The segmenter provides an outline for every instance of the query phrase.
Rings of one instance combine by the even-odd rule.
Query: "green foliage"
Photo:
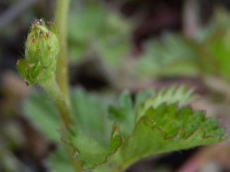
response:
[[[176,104],[162,104],[159,106],[154,108],[154,107],[149,108],[145,113],[138,121],[134,130],[132,134],[124,145],[122,146],[121,151],[122,162],[126,165],[128,165],[141,158],[152,155],[171,151],[183,149],[187,149],[195,146],[219,142],[223,139],[224,130],[218,126],[216,120],[210,118],[206,118],[202,112],[195,112],[189,107],[183,107],[179,108]]]
[[[199,35],[198,39],[199,41],[197,47],[200,56],[199,57],[202,69],[204,72],[209,73],[223,77],[228,80],[230,79],[230,74],[229,76],[230,70],[229,66],[230,64],[230,57],[229,59],[230,51],[230,31],[229,14],[225,11],[222,9],[218,9],[215,14],[215,17],[213,21],[207,28],[203,29]]]
[[[1,140],[0,149],[0,157],[1,161],[0,162],[0,171],[8,172],[25,171],[28,167],[24,164],[17,158],[15,156],[12,151],[13,150],[19,149],[22,146],[23,142],[23,136],[20,130],[21,130],[20,126],[14,125],[16,124],[13,120],[13,122],[6,118],[5,119],[5,125],[1,125],[0,128],[0,142]],[[1,114],[5,115],[4,113]]]
[[[122,171],[139,159],[158,154],[218,142],[224,139],[224,131],[218,124],[217,119],[205,117],[204,112],[196,111],[185,105],[193,98],[192,91],[184,87],[172,87],[155,92],[150,89],[133,96],[127,91],[123,92],[116,104],[111,97],[103,97],[93,94],[88,94],[83,90],[72,90],[71,95],[71,108],[69,111],[69,101],[64,99],[63,95],[55,81],[56,57],[59,50],[59,44],[55,33],[49,30],[43,22],[34,22],[26,42],[25,59],[18,61],[17,69],[29,84],[39,83],[53,98],[60,111],[73,115],[75,123],[69,125],[65,125],[66,129],[60,130],[61,125],[57,109],[53,103],[48,101],[45,94],[33,94],[25,104],[25,112],[48,137],[57,143],[62,142],[72,148],[74,152],[72,156],[80,161],[84,169],[97,172],[108,171]],[[182,74],[196,74],[199,70],[220,74],[229,79],[229,47],[230,37],[229,26],[224,24],[225,20],[220,17],[216,25],[211,26],[203,36],[193,42],[179,35],[166,35],[159,41],[150,41],[147,46],[142,57],[137,60],[134,73],[139,76],[156,76]],[[116,12],[108,10],[104,5],[90,0],[77,7],[77,13],[71,14],[69,35],[71,56],[78,58],[95,54],[100,57],[111,66],[121,64],[122,60],[129,50],[129,40],[130,28]],[[73,170],[64,148],[60,147],[50,158],[50,167],[60,172]],[[65,124],[72,121],[63,119]],[[205,65],[211,60],[211,65]]]
[[[25,47],[25,59],[19,60],[17,63],[17,68],[19,72],[23,77],[29,84],[39,83],[43,83],[54,78],[55,77],[56,65],[56,55],[58,54],[59,50],[59,45],[58,40],[56,36],[52,31],[48,30],[48,29],[42,20],[38,20],[40,21],[35,21],[32,25],[30,33],[28,35]]]
[[[114,130],[111,134],[111,137],[107,144],[104,144],[100,142],[96,139],[92,137],[86,135],[85,133],[75,130],[74,134],[66,138],[69,143],[76,149],[76,152],[75,157],[80,160],[83,164],[82,164],[85,169],[90,169],[94,168],[99,165],[104,163],[107,161],[108,157],[115,153],[120,146],[122,141],[120,136],[117,132],[116,126],[115,128],[114,126]]]
[[[174,87],[156,92],[149,90],[139,93],[133,99],[129,92],[125,92],[121,95],[117,104],[114,104],[113,98],[105,97],[100,97],[94,94],[88,94],[83,90],[73,90],[71,99],[73,107],[72,111],[77,122],[69,132],[61,131],[62,140],[74,148],[75,152],[74,157],[80,160],[83,164],[84,169],[90,169],[96,172],[111,171],[121,171],[125,169],[134,162],[140,159],[151,155],[183,149],[187,149],[196,146],[218,142],[224,139],[224,130],[218,126],[217,120],[205,117],[203,112],[193,110],[189,107],[185,106],[192,97],[192,91],[183,86],[181,87]],[[44,132],[48,133],[48,136],[54,140],[58,141],[56,136],[52,136],[59,126],[56,113],[52,104],[47,104],[41,95],[31,96],[32,100],[27,101],[25,108],[28,115],[40,125]],[[69,166],[65,157],[60,150],[56,154],[52,156],[50,160],[51,164],[57,171],[58,168],[61,172],[64,168]],[[54,122],[52,124],[43,122],[45,120]],[[59,159],[62,163],[58,163]]]
[[[134,106],[129,92],[125,91],[120,97],[119,99],[118,106],[112,106],[112,104],[109,108],[109,112],[111,119],[115,121],[119,121],[120,131],[121,129],[121,134],[125,137],[129,136],[131,133],[134,127],[135,121],[134,110]]]
[[[80,6],[80,4],[74,5],[77,7],[72,9],[73,11],[70,15],[69,37],[70,43],[70,56],[72,60],[79,59],[86,56],[96,56],[102,59],[107,64],[111,66],[117,65],[121,63],[123,58],[127,55],[130,47],[130,43],[129,39],[130,33],[130,27],[126,20],[115,11],[107,7],[103,3],[99,2],[89,1],[91,2],[82,2]]]
[[[56,109],[54,104],[48,100],[47,95],[42,93],[32,94],[26,102],[24,108],[25,113],[34,121],[38,128],[45,133],[48,137],[54,141],[59,142],[61,136],[65,142],[71,142],[71,146],[74,143],[80,148],[81,154],[77,155],[72,155],[82,159],[82,161],[87,161],[85,164],[86,167],[91,167],[106,160],[107,156],[111,154],[116,148],[119,144],[120,137],[117,136],[116,127],[107,117],[108,115],[107,111],[108,103],[112,101],[108,98],[103,98],[96,95],[87,95],[85,91],[80,89],[78,90],[73,90],[71,93],[71,97],[73,116],[77,123],[74,127],[72,133],[64,133],[64,131],[61,131],[62,134],[58,133],[59,128],[60,124],[58,117],[58,113]],[[67,157],[65,157],[65,152],[61,146],[60,148],[55,154],[51,156],[50,162],[50,166],[55,168],[56,170],[60,169],[60,172],[66,166],[71,166],[69,161]],[[59,160],[64,163],[58,163]],[[112,137],[112,143],[110,140]]]
[[[103,99],[97,96],[93,95],[87,95],[83,90],[73,91],[72,103],[73,107],[74,118],[75,116],[77,123],[72,130],[72,133],[66,134],[67,138],[66,139],[76,150],[76,158],[81,160],[85,168],[93,168],[98,165],[106,161],[109,155],[113,154],[121,144],[121,139],[117,132],[117,126],[110,121],[109,120],[107,111],[109,100]]]
[[[160,39],[153,39],[148,42],[147,43],[144,49],[144,51],[140,58],[136,61],[136,65],[132,72],[136,76],[144,78],[147,77],[172,76],[179,75],[196,75],[202,71],[202,74],[217,75],[224,78],[228,80],[230,79],[230,67],[229,69],[230,61],[230,47],[229,49],[230,41],[230,33],[229,14],[222,9],[218,9],[215,14],[213,21],[207,26],[200,31],[193,40],[190,40],[181,35],[171,34],[166,34],[162,35]]]
[[[56,151],[51,154],[48,160],[48,164],[51,169],[53,169],[58,172],[71,171],[69,172],[74,171],[73,167],[70,162],[66,153],[66,151],[64,147],[61,143],[61,134],[59,133],[63,132],[60,130],[61,122],[59,118],[58,112],[56,107],[55,106],[54,102],[50,101],[48,95],[43,92],[33,92],[28,98],[25,102],[24,105],[24,112],[27,116],[34,124],[34,126],[47,136],[49,139],[58,144],[58,147]]]
[[[74,117],[76,118],[77,124],[78,129],[87,134],[87,135],[96,139],[100,142],[106,144],[108,144],[112,130],[112,122],[111,124],[107,117],[108,116],[107,111],[108,106],[111,101],[113,101],[108,98],[104,98],[98,95],[94,94],[88,94],[83,90],[80,89],[72,91],[72,104]]]
[[[153,39],[147,42],[144,48],[144,52],[137,61],[134,70],[133,68],[133,73],[138,76],[143,78],[147,77],[179,75],[193,75],[197,73],[196,59],[197,55],[196,51],[189,40],[184,37],[180,35],[172,34],[165,34],[159,39]]]
[[[192,95],[193,91],[192,89],[189,90],[186,86],[182,86],[178,87],[173,86],[171,87],[162,89],[153,96],[151,98],[147,99],[142,103],[140,105],[138,108],[138,118],[142,116],[143,116],[147,109],[154,107],[154,108],[164,103],[171,104],[177,103],[180,107],[181,106],[185,105],[195,97]]]
[[[59,118],[58,116],[58,112],[53,102],[49,100],[48,96],[44,93],[42,92],[38,92],[40,93],[34,93],[29,96],[24,105],[24,111],[25,113],[34,124],[38,129],[47,135],[50,139],[54,141],[58,141],[60,138],[60,134],[59,136],[58,130],[60,126]]]

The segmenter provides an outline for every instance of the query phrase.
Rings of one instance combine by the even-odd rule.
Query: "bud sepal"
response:
[[[19,72],[22,76],[27,82],[29,84],[33,84],[38,83],[38,84],[48,81],[46,80],[51,80],[56,77],[55,76],[57,59],[56,58],[59,51],[59,44],[58,39],[55,33],[49,30],[45,24],[42,20],[38,20],[40,21],[35,21],[32,25],[30,33],[28,35],[25,46],[25,59],[22,59],[17,62],[17,68]]]

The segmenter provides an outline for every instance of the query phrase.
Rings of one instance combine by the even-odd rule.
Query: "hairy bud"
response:
[[[55,77],[56,65],[57,60],[56,57],[59,51],[59,44],[58,39],[55,34],[55,33],[49,30],[43,21],[44,20],[38,20],[34,22],[33,22],[30,33],[28,34],[25,46],[25,59],[19,60],[17,63],[17,68],[19,72],[29,84],[39,83],[43,83]]]

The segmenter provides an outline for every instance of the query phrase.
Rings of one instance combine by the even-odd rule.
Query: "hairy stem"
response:
[[[69,95],[68,80],[68,76],[67,57],[67,28],[68,22],[67,24],[68,17],[68,13],[70,0],[57,0],[56,3],[55,22],[56,22],[57,30],[57,34],[60,44],[60,51],[58,55],[58,58],[56,76],[58,84],[65,97],[66,100],[69,100]]]
[[[62,121],[63,121],[64,127],[67,131],[70,129],[73,121],[71,117],[71,110],[70,106],[69,101],[66,101],[58,85],[54,79],[52,80],[42,84],[41,85],[44,89],[53,99],[60,113]],[[65,146],[68,152],[70,160],[71,160],[75,168],[75,172],[82,172],[81,163],[74,158],[73,156],[75,152],[74,151],[69,145],[65,144]]]
[[[54,79],[53,80],[46,82],[40,85],[44,88],[44,90],[51,96],[54,101],[59,111],[61,118],[66,129],[69,129],[71,126],[73,121],[71,115],[70,105],[68,101],[67,102],[63,95],[63,94],[60,89],[58,85]]]
[[[69,98],[68,71],[67,50],[67,28],[68,22],[67,24],[70,0],[57,0],[56,3],[55,20],[57,28],[57,35],[59,40],[60,46],[60,51],[58,55],[57,67],[56,76],[57,84],[55,85],[56,89],[59,89],[59,92],[54,98],[59,109],[61,116],[67,130],[72,125],[73,121],[71,115],[69,105],[70,100]],[[75,172],[82,172],[81,162],[73,158],[74,150],[69,146],[65,145],[68,151],[69,155],[70,158],[74,166],[75,170]],[[52,91],[54,90],[49,90]]]

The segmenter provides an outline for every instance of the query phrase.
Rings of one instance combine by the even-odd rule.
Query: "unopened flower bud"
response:
[[[40,83],[46,82],[46,81],[51,79],[55,76],[57,57],[56,57],[59,51],[59,44],[58,39],[54,32],[50,31],[42,20],[38,20],[33,23],[31,29],[30,33],[28,34],[25,46],[25,59],[19,60],[17,63],[17,68],[19,72],[29,84]]]

